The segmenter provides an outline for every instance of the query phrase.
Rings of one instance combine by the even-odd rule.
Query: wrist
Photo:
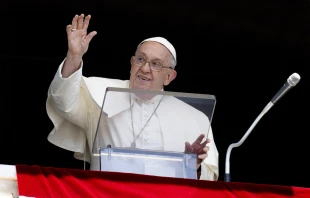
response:
[[[62,69],[61,73],[63,78],[67,78],[80,69],[81,64],[82,60],[82,57],[80,56],[71,55],[67,54],[67,56],[63,66]]]
[[[70,53],[67,53],[66,60],[69,60],[73,62],[80,62],[82,59],[82,55],[74,55]]]

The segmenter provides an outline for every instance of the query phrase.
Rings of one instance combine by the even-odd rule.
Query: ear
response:
[[[132,68],[134,64],[134,56],[132,56],[130,60],[131,68],[132,70]],[[131,70],[130,71],[131,74]]]
[[[171,81],[172,81],[176,78],[177,74],[177,72],[175,70],[171,69],[170,70],[168,74],[167,74],[165,79],[164,82],[164,86],[165,86],[169,85]]]
[[[134,56],[132,56],[130,60],[131,65],[135,64],[134,63]]]

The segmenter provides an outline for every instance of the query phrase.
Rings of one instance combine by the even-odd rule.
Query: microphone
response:
[[[300,75],[296,73],[293,73],[287,80],[287,81],[282,87],[271,100],[266,106],[263,110],[255,120],[247,131],[244,135],[239,142],[231,144],[228,148],[227,152],[226,153],[225,170],[225,174],[224,181],[226,182],[230,182],[230,157],[231,151],[234,147],[238,147],[242,144],[252,131],[253,129],[259,121],[270,109],[278,100],[282,97],[293,87],[300,81]]]
[[[274,104],[286,93],[299,82],[300,78],[300,75],[296,73],[293,73],[287,80],[287,81],[283,86],[272,99],[271,102]]]

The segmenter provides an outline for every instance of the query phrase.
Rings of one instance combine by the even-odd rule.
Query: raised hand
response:
[[[89,44],[92,39],[97,33],[96,31],[93,31],[88,34],[87,35],[87,30],[91,18],[90,14],[84,18],[84,14],[79,15],[81,16],[75,15],[74,17],[71,24],[66,27],[67,36],[68,44],[68,49],[67,56],[61,71],[63,79],[68,77],[78,70],[80,67],[83,55],[87,52],[89,45]]]
[[[75,15],[74,17],[71,24],[66,27],[68,43],[68,56],[73,56],[82,57],[87,52],[89,45],[89,44],[92,39],[97,33],[96,31],[93,31],[88,34],[87,33],[87,28],[88,28],[91,17],[91,15],[86,16],[84,20],[84,14],[79,15],[81,16]]]

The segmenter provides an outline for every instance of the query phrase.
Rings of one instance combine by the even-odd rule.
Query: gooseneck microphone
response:
[[[225,168],[225,174],[224,181],[226,182],[230,182],[230,157],[231,151],[234,147],[238,147],[242,144],[252,131],[253,129],[259,121],[270,109],[278,100],[282,97],[293,87],[300,81],[300,75],[296,73],[293,73],[287,80],[287,81],[282,87],[271,100],[266,106],[263,110],[255,120],[247,131],[244,135],[239,142],[231,144],[228,148],[226,155]]]

